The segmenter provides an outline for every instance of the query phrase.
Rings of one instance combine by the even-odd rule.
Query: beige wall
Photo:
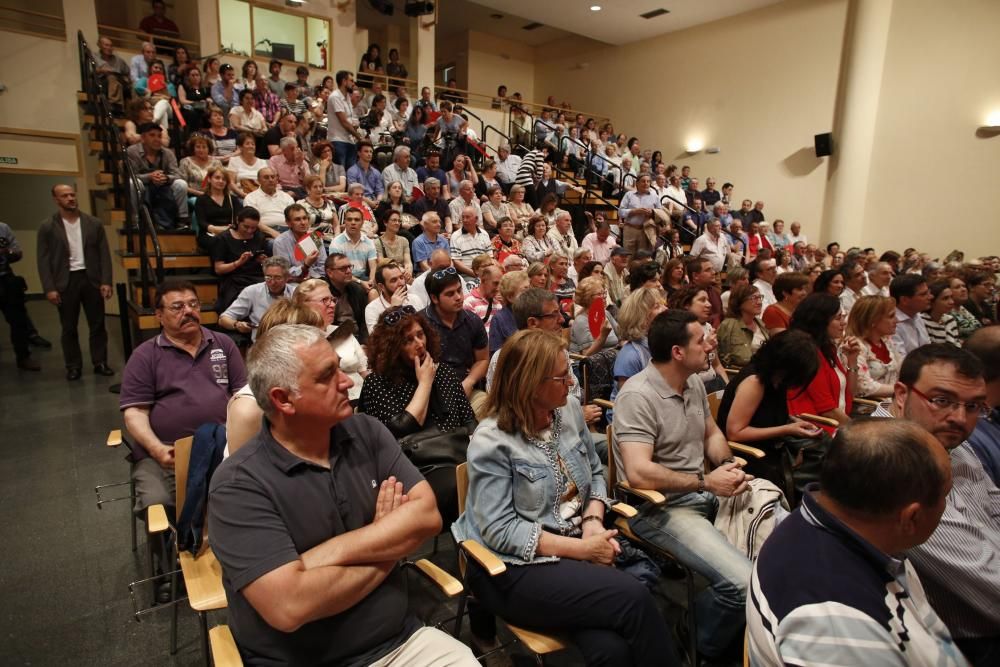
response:
[[[1000,173],[1000,136],[981,138],[975,134],[990,113],[1000,112],[1000,76],[996,73],[1000,55],[1000,3],[995,0],[957,0],[944,4],[923,0],[898,1],[894,2],[865,215],[865,240],[878,247],[921,247],[942,255],[957,247],[972,256],[1000,253],[1000,225],[995,218],[1000,202],[997,178]]]
[[[547,59],[536,66],[535,97],[543,99],[551,94],[582,109],[607,112],[614,119],[616,129],[640,137],[642,147],[662,150],[665,161],[692,165],[692,173],[703,180],[708,176],[735,183],[735,196],[764,199],[768,216],[801,221],[808,236],[817,237],[822,213],[825,170],[812,151],[813,136],[832,127],[846,0],[794,0],[749,13],[621,47],[599,46],[594,42],[578,44],[578,55],[559,56],[575,46],[569,42],[542,55]],[[690,139],[701,139],[708,146],[719,146],[721,153],[688,156],[683,149]]]
[[[535,50],[528,46],[471,30],[468,34],[468,63],[469,89],[474,92],[493,95],[499,85],[507,85],[509,95],[519,91],[525,100],[534,100],[535,58]]]

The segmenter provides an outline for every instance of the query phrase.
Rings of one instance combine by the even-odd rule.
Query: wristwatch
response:
[[[700,470],[697,473],[699,484],[697,491],[700,493],[705,491],[705,485],[704,472]]]

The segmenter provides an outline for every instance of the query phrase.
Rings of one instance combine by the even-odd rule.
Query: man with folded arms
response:
[[[947,453],[927,431],[910,421],[874,420],[856,421],[840,428],[825,460],[819,484],[810,485],[799,508],[777,527],[762,547],[753,572],[747,606],[750,662],[758,666],[803,665],[918,665],[956,666],[968,664],[928,600],[913,565],[902,554],[926,541],[939,524],[952,481]]]
[[[396,440],[380,422],[366,415],[354,414],[347,393],[353,382],[340,370],[338,357],[320,329],[304,325],[280,325],[259,339],[249,356],[250,386],[265,416],[260,432],[218,468],[211,482],[208,522],[213,550],[222,565],[229,623],[246,665],[370,665],[374,666],[449,665],[473,667],[478,664],[468,648],[438,629],[423,627],[408,609],[405,575],[397,563],[442,529],[432,488],[403,454]]]

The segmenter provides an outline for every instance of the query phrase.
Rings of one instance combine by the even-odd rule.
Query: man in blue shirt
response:
[[[429,267],[431,255],[435,250],[440,249],[450,253],[449,240],[440,235],[441,225],[441,220],[438,214],[432,211],[428,211],[421,217],[421,226],[424,232],[413,241],[413,262],[419,267],[417,272],[426,271]]]
[[[1000,487],[1000,326],[991,326],[978,329],[966,342],[964,348],[978,357],[983,364],[987,395],[986,403],[992,409],[987,417],[980,417],[974,432],[967,441],[983,464],[984,470],[996,486]]]
[[[347,184],[358,183],[364,185],[364,200],[372,209],[376,208],[384,190],[384,184],[381,173],[371,165],[374,152],[373,145],[368,141],[360,141],[357,146],[357,162],[346,171]]]

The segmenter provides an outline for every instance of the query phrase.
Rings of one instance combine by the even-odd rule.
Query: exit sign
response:
[[[0,156],[0,164],[13,165],[18,164],[18,157]]]

